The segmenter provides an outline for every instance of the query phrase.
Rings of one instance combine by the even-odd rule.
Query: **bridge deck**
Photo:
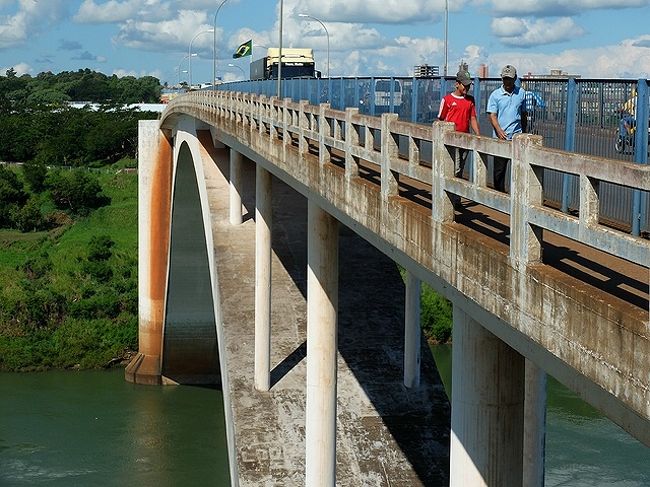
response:
[[[547,230],[543,234],[543,263],[588,285],[610,294],[613,299],[619,299],[642,309],[650,309],[650,277],[647,266],[625,260]],[[492,244],[505,249],[509,246],[510,225],[508,215],[468,200],[464,200],[456,213],[456,223],[476,231],[489,239]],[[400,196],[416,204],[424,213],[429,214],[431,210],[431,187],[404,176],[399,181]],[[362,177],[379,185],[380,168],[370,162],[361,160],[360,167]],[[338,158],[334,162],[343,165],[343,161]]]
[[[254,324],[254,165],[246,166],[244,181],[244,204],[248,212],[242,225],[233,228],[228,222],[228,164],[226,151],[216,150],[213,155],[218,165],[204,164],[210,204],[220,289],[229,382],[229,393],[231,397],[240,485],[304,485],[304,449],[306,361],[306,200],[275,178],[273,183],[272,344],[272,387],[269,393],[258,393],[253,386]],[[449,405],[430,353],[423,341],[422,356],[422,386],[414,392],[403,387],[402,376],[404,287],[395,264],[352,232],[341,226],[340,245],[339,333],[337,443],[337,486],[378,485],[395,486],[448,485]]]

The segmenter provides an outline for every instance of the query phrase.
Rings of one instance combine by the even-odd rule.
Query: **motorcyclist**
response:
[[[636,124],[636,90],[633,89],[630,97],[623,105],[621,110],[622,114],[621,120],[619,122],[619,133],[620,137],[626,137],[624,136],[632,137]]]

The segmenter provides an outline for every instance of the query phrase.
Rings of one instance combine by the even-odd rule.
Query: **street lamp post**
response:
[[[203,30],[196,34],[192,39],[189,44],[188,53],[189,60],[188,63],[188,69],[189,87],[190,91],[192,87],[192,73],[191,62],[192,54],[191,56],[192,45],[195,39],[202,34],[208,33],[212,33],[214,31],[210,30]]]
[[[181,66],[185,60],[191,57],[197,56],[197,53],[192,53],[189,55],[185,55],[180,62],[177,68],[177,70],[179,74],[179,85],[180,83],[180,73],[186,73],[189,71],[187,70],[181,70]]]
[[[245,80],[246,75],[245,71],[239,66],[233,63],[229,63],[228,65],[229,67],[233,67],[239,69],[242,73]]]
[[[181,70],[179,65],[178,69],[177,67],[178,75],[178,84],[180,87],[180,81],[181,83],[180,77],[181,79],[181,73],[186,73],[189,71],[187,70]]]
[[[277,96],[279,100],[281,97],[281,79],[282,57],[282,51],[283,29],[283,0],[280,0],[279,23],[279,50],[277,84]]]
[[[447,76],[448,72],[448,27],[449,5],[448,0],[445,0],[445,16],[444,39],[444,68],[443,72],[445,77]]]
[[[323,22],[317,18],[307,14],[302,13],[297,16],[304,18],[308,18],[318,22],[322,26],[326,33],[327,41],[327,78],[330,79],[330,38],[328,30]]]
[[[222,0],[216,10],[214,15],[213,26],[213,66],[212,89],[216,89],[215,82],[216,84],[216,32],[217,28],[216,26],[217,16],[220,10],[223,6],[228,0]]]

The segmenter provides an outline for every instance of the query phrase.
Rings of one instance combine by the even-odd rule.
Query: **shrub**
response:
[[[106,205],[110,203],[110,198],[103,195],[101,185],[96,177],[78,170],[65,173],[58,171],[53,171],[49,173],[46,182],[51,191],[51,197],[57,208],[66,210],[74,214],[86,215],[92,210]]]
[[[109,259],[113,253],[111,249],[116,243],[107,235],[101,235],[99,236],[93,236],[89,242],[88,259],[90,261],[104,261]]]
[[[23,207],[13,212],[12,216],[13,226],[22,232],[26,232],[44,230],[48,229],[51,225],[50,219],[42,214],[40,207],[40,204],[37,198],[31,197]]]
[[[26,163],[22,166],[24,177],[33,192],[38,193],[42,192],[45,188],[45,181],[47,174],[47,166],[42,162],[31,161]]]
[[[449,341],[451,337],[452,325],[452,307],[450,302],[432,290],[429,286],[423,285],[421,299],[421,324],[428,338],[439,343],[445,343]]]

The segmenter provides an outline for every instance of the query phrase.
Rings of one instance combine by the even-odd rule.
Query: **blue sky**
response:
[[[212,29],[214,14],[221,0],[0,0],[0,73],[11,67],[21,74],[89,68],[109,74],[153,75],[173,84],[180,78],[187,79],[187,58],[183,61],[192,38],[201,31]],[[473,75],[481,64],[487,64],[491,75],[496,75],[503,64],[514,64],[521,73],[545,74],[554,68],[592,78],[650,78],[650,0],[449,0],[449,73],[455,73],[459,62],[464,59]],[[318,68],[325,73],[326,35],[319,23],[298,18],[297,13],[308,13],[324,22],[330,34],[331,75],[410,75],[414,65],[424,63],[442,65],[444,61],[444,0],[284,0],[284,47],[314,47]],[[275,0],[226,0],[217,17],[218,75],[227,80],[242,79],[242,72],[228,63],[235,63],[247,72],[249,58],[232,61],[231,54],[240,43],[252,38],[258,46],[277,47],[279,2]],[[192,61],[193,82],[208,82],[212,74],[212,34],[204,33],[195,38],[192,51],[198,54]],[[262,55],[264,48],[255,48],[254,59]]]

